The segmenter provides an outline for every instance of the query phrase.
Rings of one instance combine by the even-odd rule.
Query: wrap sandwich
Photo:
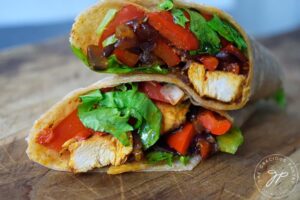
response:
[[[26,152],[31,160],[51,169],[79,173],[86,172],[92,170],[106,171],[110,174],[116,174],[133,171],[173,171],[192,170],[200,161],[204,160],[219,151],[234,154],[243,142],[243,136],[239,128],[249,115],[251,111],[242,110],[242,115],[235,113],[235,118],[239,120],[234,124],[234,119],[224,112],[219,112],[192,105],[193,95],[189,93],[189,89],[182,81],[161,75],[131,75],[129,76],[110,76],[90,86],[76,90],[70,93],[37,120],[31,130],[27,139],[28,145]]]
[[[221,10],[183,0],[179,1],[165,0],[129,0],[125,1],[119,0],[103,0],[78,16],[72,28],[70,41],[74,54],[93,70],[102,73],[126,74],[131,73],[148,74],[152,73],[175,77],[181,80],[194,91],[197,97],[195,103],[201,106],[218,110],[234,110],[242,108],[249,101],[269,97],[281,87],[281,71],[278,63],[267,50],[254,40],[248,36],[233,18]]]

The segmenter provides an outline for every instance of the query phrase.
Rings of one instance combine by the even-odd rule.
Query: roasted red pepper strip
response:
[[[171,13],[166,11],[167,12],[159,12],[149,13],[147,14],[148,18],[148,23],[156,29],[161,35],[167,39],[175,46],[180,49],[187,50],[195,50],[199,48],[199,43],[197,39],[193,33],[188,29],[186,29],[178,25],[173,22],[173,18]]]
[[[219,63],[218,59],[216,57],[212,56],[203,56],[199,58],[200,62],[202,62],[204,66],[207,70],[212,71],[216,70],[217,66],[218,68]]]
[[[195,136],[196,132],[192,123],[186,123],[183,128],[175,133],[171,135],[167,138],[167,142],[170,147],[174,149],[179,153],[182,155],[186,155],[188,149],[194,136]]]
[[[136,65],[139,59],[139,56],[126,50],[116,49],[115,49],[114,53],[119,61],[128,66],[133,67]]]
[[[201,113],[200,113],[197,118],[200,123],[208,130],[213,134],[216,135],[222,135],[228,132],[232,125],[230,121],[225,118],[220,116],[216,116],[213,112],[209,111],[205,111]]]
[[[128,6],[125,6],[119,11],[118,12],[114,18],[105,29],[101,36],[101,37],[99,41],[99,47],[102,47],[102,42],[107,38],[115,33],[116,29],[116,27],[129,21],[136,19],[140,19],[144,17],[145,15],[144,11],[143,10],[136,7],[137,6],[130,5],[126,5]]]
[[[85,127],[84,126],[77,115],[77,110],[75,110],[54,128],[48,128],[41,132],[37,138],[37,142],[47,147],[56,151],[60,151],[62,149],[62,145],[67,141],[70,139],[74,138],[82,140],[82,139],[86,139],[88,137],[93,134],[93,131]]]
[[[154,49],[154,54],[158,57],[162,59],[169,67],[172,67],[178,65],[180,62],[181,61],[178,55],[176,55],[176,54],[171,47],[168,46],[164,41],[160,40],[158,40]]]

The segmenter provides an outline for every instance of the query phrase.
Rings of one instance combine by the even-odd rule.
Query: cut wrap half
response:
[[[184,84],[165,76],[147,75],[133,75],[131,76],[111,76],[85,88],[78,89],[70,93],[37,120],[34,124],[27,139],[28,144],[27,153],[30,159],[46,167],[56,170],[78,173],[85,172],[96,169],[112,174],[117,174],[132,171],[173,171],[192,170],[199,162],[219,151],[234,154],[243,142],[243,136],[239,128],[249,115],[248,111],[234,116],[240,120],[234,125],[234,119],[224,112],[218,112],[191,105],[190,96]]]
[[[281,87],[281,80],[282,72],[277,62],[267,50],[254,40],[250,38],[231,16],[218,9],[182,0],[182,1],[136,0],[123,1],[109,0],[103,0],[78,16],[72,28],[70,42],[75,55],[93,70],[102,73],[126,74],[131,73],[150,73],[163,74],[167,76],[175,76],[195,91],[197,95],[197,105],[220,110],[233,110],[241,108],[250,100],[254,100],[269,97]]]

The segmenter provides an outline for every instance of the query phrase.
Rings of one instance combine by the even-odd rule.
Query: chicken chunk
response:
[[[205,72],[205,70],[204,65],[194,62],[190,62],[192,63],[189,63],[188,77],[197,93],[201,96],[203,95],[204,91]]]
[[[169,104],[158,102],[156,102],[157,107],[158,107],[161,112],[163,117],[162,121],[162,125],[161,132],[163,134],[177,128],[181,125],[186,121],[186,115],[189,109],[190,104],[185,103],[179,104],[175,106]]]
[[[229,72],[217,71],[213,71],[215,72],[207,72],[206,75],[206,79],[204,85],[204,96],[205,96],[219,100],[223,102],[231,102],[235,100],[240,96],[242,92],[242,88],[245,78],[245,77],[241,75],[237,75]]]
[[[217,71],[211,71],[205,72],[205,69],[203,65],[192,61],[189,65],[188,75],[189,79],[197,93],[202,97],[209,97],[226,103],[231,102],[239,98],[242,93],[242,87],[245,80],[245,77],[241,75],[237,75],[229,72]]]
[[[70,153],[69,167],[70,167],[72,171],[76,173],[81,172],[86,172],[95,168],[98,168],[110,165],[117,166],[122,164],[126,161],[128,156],[133,150],[132,143],[132,138],[130,134],[130,138],[131,142],[129,146],[124,146],[115,138],[111,135],[101,136],[95,135],[90,138],[86,140],[80,141],[75,142],[69,145],[68,149]]]

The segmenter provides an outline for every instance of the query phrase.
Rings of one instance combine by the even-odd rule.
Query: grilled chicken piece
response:
[[[161,112],[163,116],[162,123],[161,134],[168,132],[177,128],[181,125],[186,121],[186,115],[189,109],[190,104],[186,103],[179,104],[175,106],[169,104],[158,102],[156,102],[157,107],[158,107]]]
[[[111,135],[99,136],[95,135],[90,138],[86,140],[80,141],[75,142],[69,145],[68,150],[70,151],[70,155],[69,166],[73,172],[77,173],[80,172],[86,172],[95,168],[98,168],[110,165],[117,166],[123,164],[127,160],[128,156],[133,150],[132,143],[132,138],[130,133],[131,144],[128,146],[124,146],[115,138]]]
[[[205,74],[205,70],[204,65],[195,62],[191,62],[190,64],[189,62],[189,66],[188,75],[189,79],[194,87],[194,88],[200,96],[202,96],[204,92],[204,88]]]
[[[189,63],[188,77],[194,88],[201,97],[205,96],[224,102],[231,102],[237,99],[241,96],[242,90],[242,86],[245,80],[245,77],[241,75],[237,75],[229,72],[217,71],[211,71],[205,72],[205,69],[203,65],[195,62]]]
[[[217,71],[213,71],[215,72],[207,72],[206,75],[205,85],[204,92],[204,96],[205,96],[219,100],[225,102],[231,102],[237,99],[241,95],[242,91],[242,86],[244,82],[245,78],[241,75],[237,75],[229,72]]]

